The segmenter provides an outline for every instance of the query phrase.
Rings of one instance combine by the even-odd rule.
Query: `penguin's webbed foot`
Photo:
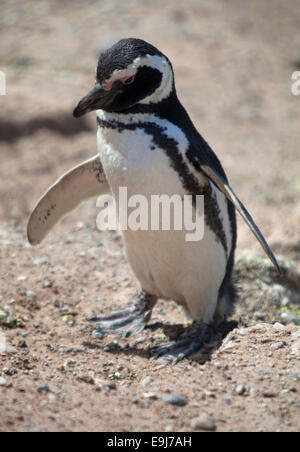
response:
[[[151,316],[152,310],[156,302],[156,297],[144,291],[141,291],[135,303],[132,307],[122,310],[114,312],[106,316],[97,316],[90,319],[89,320],[97,323],[97,329],[92,332],[95,337],[103,334],[108,334],[121,333],[125,335],[136,334],[140,333],[145,327]]]
[[[178,362],[188,356],[198,351],[202,347],[204,342],[204,338],[208,330],[209,325],[202,323],[194,322],[189,330],[184,334],[183,339],[176,342],[163,343],[157,346],[153,347],[154,354],[150,360],[154,360],[161,357],[165,361],[169,363],[174,364]]]

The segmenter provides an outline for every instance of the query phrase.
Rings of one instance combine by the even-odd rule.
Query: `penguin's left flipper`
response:
[[[151,359],[151,361],[161,357],[163,361],[171,364],[175,364],[183,359],[188,356],[198,351],[204,344],[205,336],[209,329],[209,325],[199,322],[194,321],[190,328],[186,332],[183,339],[175,342],[165,343],[159,345],[152,348],[154,354]]]
[[[33,245],[39,244],[58,221],[69,212],[73,210],[86,200],[109,192],[109,187],[100,161],[100,157],[97,155],[80,164],[66,173],[56,181],[54,185],[49,188],[37,204],[28,220],[27,231],[28,240]]]
[[[279,273],[281,275],[281,271],[277,261],[274,255],[263,236],[253,219],[245,207],[236,195],[225,179],[220,175],[210,166],[201,163],[201,169],[205,174],[227,198],[227,199],[231,201],[247,224],[263,248],[265,252]]]

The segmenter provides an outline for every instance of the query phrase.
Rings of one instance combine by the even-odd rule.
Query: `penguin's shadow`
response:
[[[224,322],[215,329],[211,328],[209,332],[205,337],[203,345],[199,350],[187,358],[189,360],[199,364],[203,364],[211,359],[213,352],[218,349],[229,332],[236,328],[239,322],[231,320]],[[160,322],[156,322],[146,326],[146,331],[150,330],[154,332],[159,329],[163,330],[163,333],[166,338],[163,342],[169,341],[173,342],[174,341],[180,340],[181,335],[188,329],[181,324],[167,325]],[[111,349],[106,350],[115,355],[119,355],[121,354],[138,356],[149,360],[153,356],[152,346],[160,344],[153,343],[153,345],[146,348],[140,348],[136,345],[131,345],[127,344],[123,347],[119,345]]]

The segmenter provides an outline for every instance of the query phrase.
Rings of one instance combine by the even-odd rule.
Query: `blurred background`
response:
[[[93,85],[97,58],[100,51],[122,37],[139,37],[151,42],[169,56],[174,66],[178,94],[200,132],[211,145],[221,160],[233,186],[260,226],[276,251],[288,253],[297,259],[300,249],[299,229],[300,219],[300,96],[291,95],[292,73],[300,69],[300,4],[298,0],[254,0],[250,2],[239,0],[186,0],[181,3],[168,0],[75,0],[28,1],[1,0],[0,35],[0,68],[7,76],[7,96],[0,96],[0,148],[1,162],[0,195],[0,222],[17,224],[24,229],[27,216],[41,194],[61,173],[96,153],[96,122],[93,114],[81,121],[72,119],[72,111],[76,103]],[[240,247],[250,246],[259,249],[247,228],[240,222]],[[94,220],[96,213],[92,207],[87,214]],[[82,218],[82,210],[71,219]]]

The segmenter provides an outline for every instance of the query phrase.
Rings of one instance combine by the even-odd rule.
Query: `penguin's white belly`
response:
[[[122,230],[126,247],[128,259],[134,272],[145,290],[160,297],[174,300],[183,305],[188,313],[194,318],[201,319],[208,316],[204,313],[205,307],[213,299],[217,300],[218,291],[225,274],[226,264],[226,257],[222,245],[217,241],[214,233],[205,224],[204,231],[204,237],[199,241],[186,241],[186,234],[190,231],[182,230],[174,230],[171,221],[171,230],[151,230],[150,211],[149,212],[149,230]],[[143,195],[151,206],[151,195],[183,195],[188,194],[181,183],[179,176],[173,168],[165,152],[156,146],[153,150],[152,137],[145,133],[142,129],[117,131],[117,130],[98,128],[98,144],[100,156],[105,173],[113,194],[118,204],[119,198],[119,187],[126,187],[128,200],[132,195]],[[203,184],[208,182],[203,174]]]

